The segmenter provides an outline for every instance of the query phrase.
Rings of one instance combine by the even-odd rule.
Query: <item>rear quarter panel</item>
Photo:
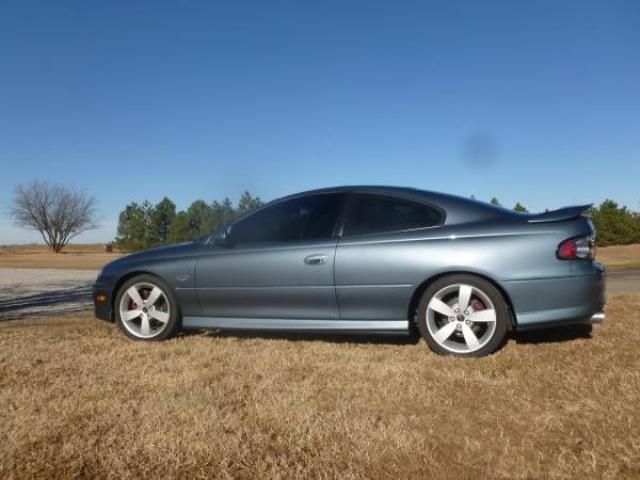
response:
[[[456,272],[474,273],[488,278],[506,291],[516,313],[556,307],[558,300],[552,300],[548,306],[545,299],[533,298],[517,287],[518,282],[549,279],[565,279],[586,273],[572,262],[561,261],[556,256],[556,250],[560,242],[569,237],[589,233],[588,223],[582,218],[574,221],[531,225],[523,218],[506,221],[497,220],[444,226],[383,235],[367,236],[340,239],[335,262],[336,292],[341,319],[405,319],[409,314],[409,304],[416,289],[429,280],[444,274]]]

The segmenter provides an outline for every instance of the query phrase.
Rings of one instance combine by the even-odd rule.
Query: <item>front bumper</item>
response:
[[[112,288],[110,283],[99,277],[92,289],[93,293],[94,311],[96,318],[107,321],[113,321],[112,302],[111,293],[112,295]]]

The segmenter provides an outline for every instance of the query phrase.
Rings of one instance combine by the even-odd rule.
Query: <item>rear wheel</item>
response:
[[[419,331],[431,349],[437,353],[461,356],[485,356],[497,350],[503,343],[511,321],[509,309],[500,292],[488,281],[472,275],[451,275],[437,280],[426,289],[419,305],[416,320]]]
[[[125,282],[120,289],[116,298],[115,306],[117,323],[123,332],[132,339],[150,341],[158,341],[166,339],[174,335],[179,330],[179,314],[177,305],[172,292],[168,285],[159,278],[149,275],[139,275]]]

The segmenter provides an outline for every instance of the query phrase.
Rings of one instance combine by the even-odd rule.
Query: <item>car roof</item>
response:
[[[464,198],[449,194],[419,189],[411,187],[376,185],[344,185],[310,190],[290,195],[288,197],[309,195],[325,193],[337,193],[341,192],[360,193],[377,193],[395,195],[420,197],[421,198],[431,197],[438,198],[449,197],[464,200]]]
[[[278,200],[303,196],[326,193],[367,193],[380,194],[407,198],[423,203],[431,204],[444,210],[446,214],[446,219],[445,223],[450,224],[490,219],[499,219],[510,220],[521,219],[522,215],[507,209],[473,199],[450,194],[408,187],[375,185],[346,185],[310,190],[287,196]]]

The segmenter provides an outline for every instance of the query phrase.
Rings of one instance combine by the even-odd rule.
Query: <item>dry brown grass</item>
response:
[[[34,321],[0,323],[0,477],[86,477],[343,478],[616,478],[640,478],[640,329],[629,327],[639,321],[640,295],[612,297],[607,323],[593,330],[593,338],[566,338],[567,331],[518,338],[492,357],[468,361],[436,356],[421,342],[383,340],[369,344],[363,339],[239,336],[207,334],[188,335],[160,344],[129,342],[113,325],[95,320],[89,315]]]
[[[52,253],[43,245],[20,245],[0,246],[0,267],[19,268],[53,268],[98,270],[105,264],[119,257],[121,253],[105,254],[103,245],[99,244],[78,244],[65,247],[64,253],[58,254]]]
[[[597,256],[598,260],[605,264],[610,269],[640,268],[640,244],[631,244],[633,245],[599,247],[597,251]]]
[[[48,253],[49,251],[48,247],[43,244],[22,244],[20,245],[0,245],[0,253],[5,254],[21,254],[25,255],[43,253]],[[64,253],[69,254],[95,254],[104,252],[104,244],[69,244],[64,248]]]

